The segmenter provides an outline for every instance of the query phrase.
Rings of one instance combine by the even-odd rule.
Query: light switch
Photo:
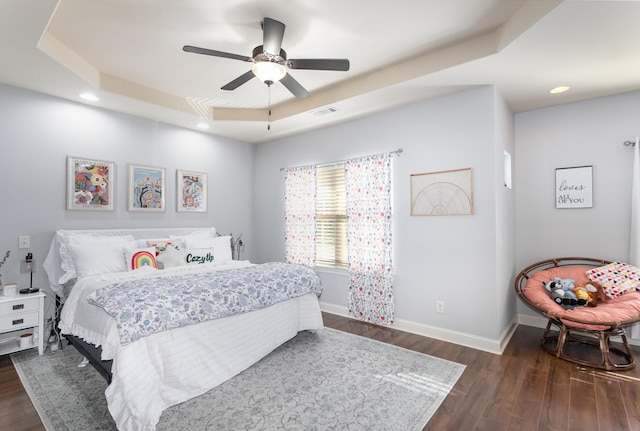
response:
[[[19,236],[19,249],[26,249],[30,248],[30,236]]]

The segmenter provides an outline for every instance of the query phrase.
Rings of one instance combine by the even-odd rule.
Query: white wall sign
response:
[[[593,207],[592,166],[582,166],[580,167],[556,168],[556,208],[589,208]]]

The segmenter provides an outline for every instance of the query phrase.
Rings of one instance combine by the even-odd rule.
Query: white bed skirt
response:
[[[318,299],[315,294],[309,294],[267,308],[237,316],[215,320],[156,334],[139,340],[121,348],[117,353],[112,366],[113,379],[106,392],[109,410],[120,430],[153,431],[164,409],[202,394],[215,387],[249,367],[302,330],[320,330],[323,326]]]

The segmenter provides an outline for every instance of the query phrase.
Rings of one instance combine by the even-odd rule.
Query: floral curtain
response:
[[[377,324],[392,325],[394,320],[394,307],[392,287],[392,271],[391,236],[392,232],[391,199],[391,154],[387,153],[348,160],[346,164],[346,186],[348,225],[347,231],[350,279],[348,303],[349,313],[358,319]]]
[[[316,166],[304,166],[302,167],[289,168],[285,170],[285,262],[300,264],[311,267],[315,267],[316,215]]]

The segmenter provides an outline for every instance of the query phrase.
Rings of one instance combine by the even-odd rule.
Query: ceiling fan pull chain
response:
[[[271,111],[271,85],[270,81],[267,81],[266,83],[268,87],[268,121],[267,130],[270,131]]]

